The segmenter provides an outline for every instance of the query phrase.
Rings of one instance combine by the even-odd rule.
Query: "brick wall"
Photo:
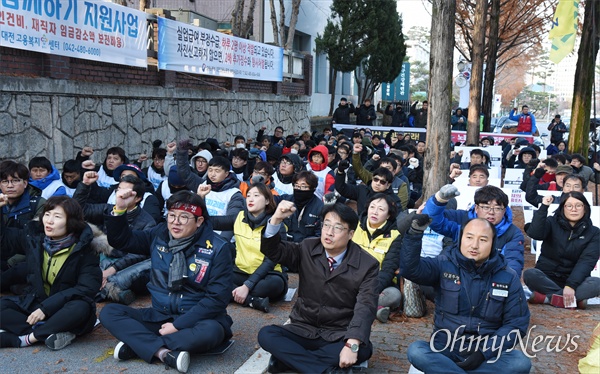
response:
[[[190,88],[204,90],[233,90],[239,92],[293,95],[312,95],[312,56],[307,55],[304,70],[304,75],[307,79],[279,83],[218,77],[168,71],[158,71],[157,66],[149,65],[147,69],[47,54],[3,47],[0,47],[0,75],[12,76],[37,77],[99,83],[105,83],[146,86],[160,86],[176,88]]]

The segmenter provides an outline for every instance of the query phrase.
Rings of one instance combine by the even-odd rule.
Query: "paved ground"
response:
[[[140,360],[120,362],[113,359],[112,351],[117,341],[100,325],[88,336],[76,340],[73,344],[58,352],[49,351],[43,344],[21,349],[0,349],[0,373],[123,373],[161,373],[166,370],[162,364],[150,365]],[[564,310],[545,305],[531,305],[530,309],[532,316],[530,326],[530,337],[524,343],[529,354],[535,355],[532,360],[535,373],[577,373],[578,360],[585,356],[590,346],[589,340],[593,330],[600,322],[600,305],[594,305],[585,310]],[[234,321],[233,330],[235,343],[228,352],[220,356],[192,356],[189,373],[233,373],[259,349],[256,338],[259,329],[266,324],[283,324],[287,319],[292,303],[283,302],[273,306],[268,314],[231,304],[228,310]],[[400,314],[392,315],[390,322],[385,324],[374,321],[371,337],[375,350],[366,373],[406,373],[411,366],[405,356],[408,345],[417,340],[427,340],[432,330],[432,316],[433,304],[428,303],[429,315],[418,319],[406,318]],[[534,266],[535,258],[526,247],[526,269]],[[139,307],[149,305],[149,296],[135,302],[133,306]],[[290,274],[290,287],[297,287],[297,274]],[[515,224],[522,225],[522,212],[516,211]],[[532,344],[539,335],[545,343]],[[266,356],[262,360],[262,368],[266,370]],[[542,350],[533,353],[533,348]]]

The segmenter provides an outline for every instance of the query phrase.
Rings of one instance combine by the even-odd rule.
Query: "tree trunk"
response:
[[[249,38],[250,34],[251,33],[253,28],[254,14],[256,4],[256,0],[251,0],[250,3],[248,13],[245,22],[243,22],[241,28],[241,32],[244,38]],[[239,19],[243,20],[243,11]]]
[[[455,27],[448,27],[448,20],[454,20],[456,9],[456,0],[432,0],[431,42],[430,53],[430,70],[429,103],[427,133],[427,155],[425,159],[423,189],[423,201],[439,190],[446,183],[449,171],[450,135],[450,127],[448,119],[451,108],[453,60],[447,56],[453,56]]]
[[[293,42],[294,38],[295,30],[298,18],[299,9],[301,0],[293,0],[292,5],[292,10],[291,17],[288,30],[287,41],[284,48],[287,50],[291,50],[293,46]]]
[[[285,9],[284,0],[279,0],[280,8],[279,30],[279,46],[284,47],[285,39]]]
[[[269,0],[270,4],[271,21],[273,30],[273,43],[278,46],[281,46],[279,39],[279,33],[276,14],[274,2],[274,0]]]
[[[331,91],[330,107],[328,116],[332,116],[333,114],[334,107],[335,103],[335,95],[336,89],[337,75],[338,75],[336,70],[334,69],[330,69],[331,76],[330,79],[330,93]]]
[[[488,51],[486,59],[486,64],[483,95],[482,106],[482,110],[484,117],[483,131],[487,132],[491,131],[491,119],[494,102],[494,86],[496,70],[498,46],[499,26],[500,0],[491,0],[489,31],[487,45],[488,43]]]
[[[589,132],[590,115],[593,83],[595,76],[595,63],[599,45],[599,39],[594,33],[600,31],[600,6],[594,1],[586,1],[585,5],[584,24],[578,54],[573,95],[571,125],[570,131],[568,148],[570,153],[579,153],[583,155],[587,158],[589,141],[588,130]]]
[[[235,7],[234,5],[234,10],[232,12],[232,31],[235,36],[242,36],[242,26],[243,14],[244,0],[236,0]]]
[[[471,60],[472,66],[470,83],[467,132],[467,144],[478,144],[480,129],[480,121],[483,71],[485,35],[486,29],[487,7],[487,0],[481,0],[476,2],[473,35],[473,46],[471,56]]]

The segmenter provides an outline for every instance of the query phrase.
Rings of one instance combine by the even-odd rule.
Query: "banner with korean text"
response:
[[[146,14],[140,11],[108,2],[97,0],[0,0],[0,46],[118,64],[142,67],[147,67],[147,29]]]
[[[179,22],[158,17],[159,43],[158,61],[160,69],[207,75],[234,78],[267,81],[283,81],[283,48],[264,44]]]

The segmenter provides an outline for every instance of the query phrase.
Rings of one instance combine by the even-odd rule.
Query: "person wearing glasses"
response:
[[[165,162],[167,151],[165,148],[154,148],[152,151],[152,162],[149,167],[142,169],[142,172],[146,175],[148,179],[152,184],[155,190],[157,190],[160,183],[168,179],[168,171],[164,169]]]
[[[0,163],[0,191],[6,198],[6,202],[0,209],[0,232],[3,232],[7,227],[18,228],[24,228],[27,223],[36,217],[39,217],[42,211],[46,200],[41,197],[42,191],[28,183],[30,175],[28,168],[24,165],[11,160],[7,160]],[[16,253],[14,246],[4,245],[0,249],[0,270],[2,273],[2,279],[1,286],[3,290],[8,288],[11,284],[24,283],[26,271],[25,260],[24,256]],[[14,274],[17,278],[11,279]]]
[[[232,320],[225,311],[231,297],[233,266],[231,255],[234,249],[231,244],[215,234],[203,199],[195,193],[188,191],[181,191],[172,195],[167,202],[168,212],[166,222],[147,230],[132,230],[127,223],[126,209],[137,196],[133,190],[119,189],[114,209],[104,217],[110,245],[126,252],[149,255],[151,259],[150,281],[147,286],[152,298],[152,307],[136,309],[117,303],[106,305],[102,310],[99,318],[105,328],[120,341],[114,349],[114,358],[120,360],[140,358],[149,363],[156,358],[181,372],[187,372],[191,352],[203,353],[220,345],[232,336]]]
[[[402,212],[402,205],[399,197],[392,188],[394,177],[393,173],[385,167],[379,167],[372,173],[372,177],[368,185],[363,184],[357,185],[353,185],[346,183],[346,170],[350,167],[350,163],[345,160],[339,164],[335,178],[335,189],[340,195],[348,199],[357,201],[357,212],[365,212],[367,208],[367,200],[376,193],[383,193],[391,197],[397,210]]]
[[[532,239],[543,240],[540,256],[536,264],[535,268],[526,270],[523,275],[524,282],[533,293],[529,300],[530,303],[541,304],[551,304],[558,306],[560,298],[553,298],[553,294],[562,296],[564,306],[576,305],[583,310],[587,305],[587,299],[595,297],[600,295],[600,278],[590,276],[590,272],[594,269],[600,256],[600,229],[592,224],[590,217],[591,208],[587,200],[581,192],[572,191],[562,193],[559,206],[553,215],[548,216],[548,209],[554,200],[552,196],[545,196],[539,209],[534,212],[532,222],[526,226],[526,232]]]
[[[456,186],[450,184],[444,186],[433,196],[427,202],[423,212],[432,218],[431,229],[437,233],[454,239],[458,241],[461,228],[468,220],[475,218],[483,218],[495,226],[497,238],[495,242],[496,248],[505,258],[508,265],[520,278],[524,263],[524,237],[520,229],[512,223],[513,217],[508,197],[500,188],[489,185],[480,188],[475,192],[474,199],[475,204],[467,210],[459,210],[445,209],[447,204],[450,199],[460,194]]]
[[[274,181],[272,177],[274,170],[273,166],[269,163],[264,161],[260,161],[255,164],[253,172],[247,180],[240,183],[240,187],[239,188],[243,197],[245,198],[249,190],[254,184],[258,183],[262,183],[268,186],[271,191],[272,195],[278,195],[278,192],[276,191]]]
[[[262,348],[272,354],[268,369],[270,373],[292,372],[311,373],[321,373],[350,368],[355,364],[367,360],[372,354],[373,349],[370,340],[371,327],[376,315],[379,262],[352,241],[358,222],[358,215],[349,207],[340,203],[326,206],[321,213],[322,227],[320,238],[308,238],[299,243],[281,241],[278,234],[283,221],[294,213],[296,208],[292,202],[282,200],[268,223],[261,240],[261,252],[275,263],[298,269],[301,282],[298,289],[298,299],[290,313],[290,324],[265,326],[259,331],[258,341]]]
[[[274,190],[280,195],[289,194],[293,194],[293,181],[294,175],[298,173],[304,169],[304,166],[300,157],[297,154],[289,153],[283,155],[280,159],[278,167],[272,177],[274,185]]]

